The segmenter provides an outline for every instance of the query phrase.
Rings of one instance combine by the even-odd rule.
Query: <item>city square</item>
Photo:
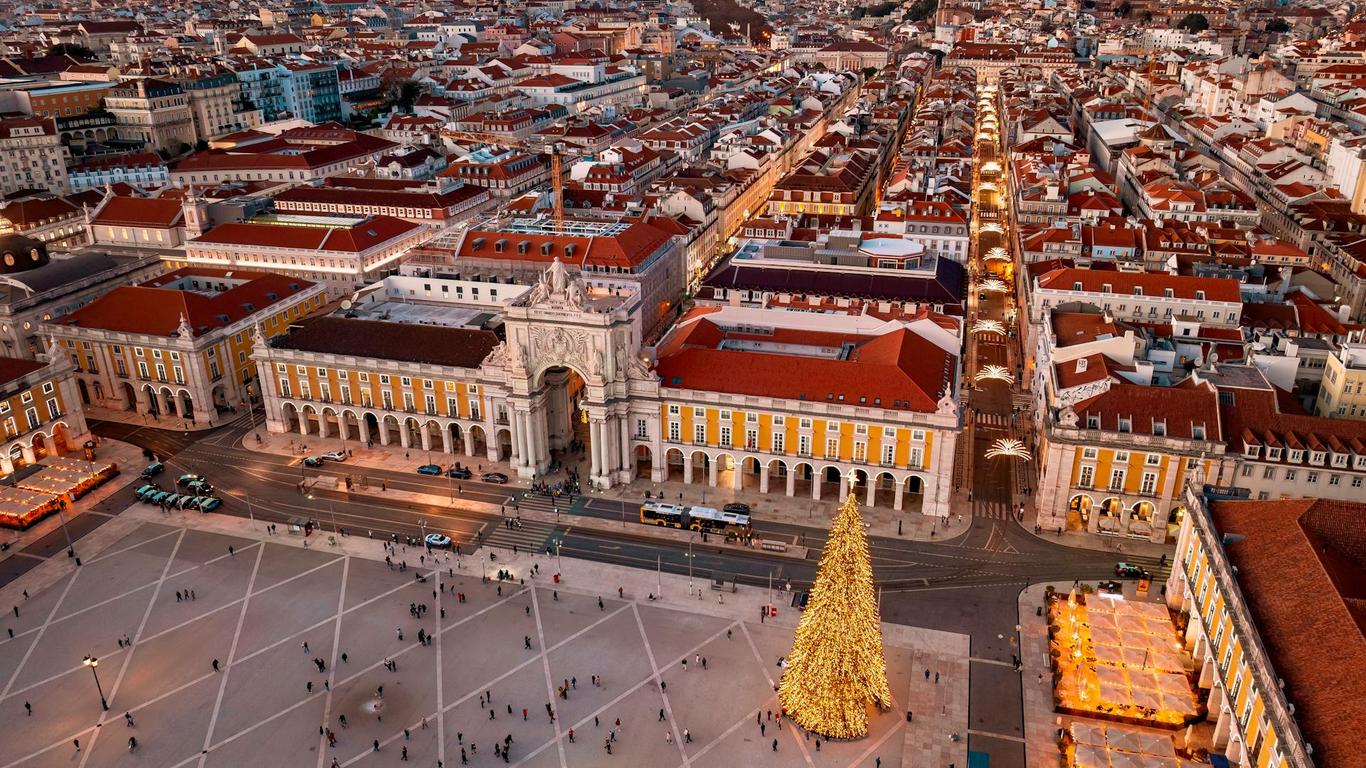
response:
[[[385,564],[383,543],[351,537],[331,546],[315,534],[310,548],[280,525],[274,536],[243,519],[211,517],[213,530],[186,528],[151,511],[128,510],[118,523],[134,526],[80,566],[24,600],[0,624],[16,636],[0,641],[1,764],[8,766],[101,766],[372,765],[409,761],[421,765],[460,765],[463,748],[470,765],[501,763],[493,748],[511,735],[508,763],[527,766],[694,765],[901,765],[908,743],[952,753],[966,721],[966,642],[949,634],[889,628],[887,655],[895,706],[875,716],[866,739],[828,743],[779,719],[774,688],[791,645],[792,621],[785,615],[761,623],[756,612],[768,597],[760,590],[701,594],[680,577],[567,561],[559,584],[554,578],[555,558],[478,552],[461,556],[398,546]],[[98,686],[84,657],[97,658]],[[908,727],[903,709],[917,709],[917,719]],[[511,578],[482,578],[504,568]]]

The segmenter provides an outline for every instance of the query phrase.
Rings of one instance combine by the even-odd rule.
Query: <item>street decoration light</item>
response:
[[[993,293],[1005,293],[1010,290],[1009,286],[1003,281],[998,278],[988,278],[978,283],[978,290]]]
[[[992,319],[980,319],[975,321],[971,329],[971,333],[993,333],[1002,335],[1006,335],[1006,330],[1000,321]]]
[[[1013,382],[1013,377],[1005,366],[997,365],[986,365],[974,375],[974,381],[979,382],[990,380],[997,380],[1009,383]]]
[[[993,247],[987,251],[984,258],[989,261],[1010,261],[1010,256],[1008,251],[1002,247]]]
[[[1032,455],[1024,443],[1017,439],[1011,438],[1000,438],[992,443],[991,447],[985,452],[985,458],[989,459],[998,458],[1016,458],[1026,461],[1032,460]]]

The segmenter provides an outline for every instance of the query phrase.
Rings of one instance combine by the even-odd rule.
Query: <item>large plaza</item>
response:
[[[887,656],[895,706],[873,719],[871,735],[859,741],[827,743],[772,719],[780,659],[790,650],[795,610],[760,623],[764,590],[695,596],[685,578],[565,559],[561,583],[554,584],[555,558],[499,555],[492,567],[510,569],[512,580],[481,579],[489,564],[482,551],[461,558],[398,548],[391,568],[378,541],[350,539],[304,547],[302,537],[224,517],[165,518],[131,509],[110,525],[103,553],[53,574],[25,600],[23,579],[4,588],[19,606],[0,622],[0,766],[318,766],[396,764],[403,758],[423,766],[472,764],[504,763],[493,750],[511,735],[508,764],[532,766],[715,766],[912,764],[911,752],[948,765],[964,747],[951,736],[967,727],[966,637],[887,626]],[[97,657],[98,686],[83,658]],[[436,638],[419,644],[419,630]],[[604,745],[617,730],[610,756]],[[333,747],[319,726],[336,735]]]

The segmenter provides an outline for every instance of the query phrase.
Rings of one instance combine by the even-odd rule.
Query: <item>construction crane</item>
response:
[[[562,158],[564,147],[563,142],[555,142],[548,147],[551,159],[551,166],[550,170],[552,183],[553,207],[554,220],[557,231],[563,231],[564,219],[564,187],[562,167]]]

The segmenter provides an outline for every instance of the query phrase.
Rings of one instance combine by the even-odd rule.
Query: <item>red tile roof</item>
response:
[[[1211,504],[1210,514],[1219,532],[1243,537],[1224,546],[1226,557],[1238,570],[1237,586],[1247,604],[1277,675],[1286,681],[1285,695],[1295,706],[1294,717],[1314,749],[1314,763],[1323,766],[1360,766],[1366,753],[1366,733],[1360,726],[1366,719],[1366,504],[1320,499],[1293,499],[1276,501],[1222,501]]]
[[[142,227],[167,229],[176,225],[183,213],[183,207],[181,201],[177,199],[116,196],[111,198],[92,219],[92,224],[102,225]]]
[[[191,242],[199,244],[232,245],[362,253],[398,238],[413,234],[421,229],[420,225],[389,216],[378,215],[368,217],[349,227],[338,227],[266,223],[230,223],[219,225]]]
[[[657,369],[665,387],[898,409],[933,413],[940,399],[951,391],[957,364],[955,357],[907,327],[873,337],[776,329],[773,335],[752,335],[724,328],[705,316],[709,313],[694,311],[680,323],[660,347]],[[820,347],[852,346],[848,356],[837,358],[721,347],[725,339]]]
[[[188,320],[196,336],[234,323],[313,286],[311,281],[272,273],[192,267],[187,266],[136,286],[121,286],[73,313],[54,321],[54,324],[158,336],[170,336],[176,333],[182,317]],[[184,277],[247,279],[247,282],[213,295],[167,287]]]

